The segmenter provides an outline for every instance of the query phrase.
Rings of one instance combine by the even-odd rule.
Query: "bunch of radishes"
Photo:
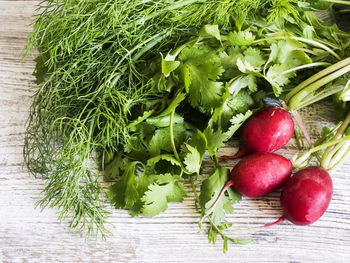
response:
[[[311,166],[304,169],[300,170],[291,177],[293,165],[289,160],[279,154],[271,153],[286,145],[293,135],[294,129],[294,123],[290,114],[287,110],[277,107],[268,107],[257,112],[244,124],[241,135],[240,147],[238,153],[233,156],[224,156],[224,158],[234,159],[245,156],[232,170],[230,176],[230,181],[224,186],[212,208],[217,204],[221,197],[228,188],[233,186],[235,190],[244,196],[253,197],[259,197],[269,193],[283,186],[283,188],[280,198],[280,203],[283,210],[283,215],[276,222],[266,225],[264,227],[273,225],[287,219],[297,225],[306,225],[311,224],[318,220],[324,213],[327,209],[332,198],[333,188],[331,177],[325,169],[317,166]]]

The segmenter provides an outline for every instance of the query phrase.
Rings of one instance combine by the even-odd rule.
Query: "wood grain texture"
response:
[[[33,1],[0,1],[0,262],[18,263],[23,262],[350,262],[350,214],[349,210],[350,196],[350,159],[333,175],[334,183],[334,197],[328,210],[321,220],[310,226],[302,227],[293,225],[287,222],[280,225],[253,233],[235,233],[235,229],[252,227],[271,222],[280,216],[279,201],[279,193],[277,192],[260,199],[246,198],[235,206],[235,213],[227,218],[234,225],[230,232],[232,236],[252,236],[255,240],[252,244],[245,246],[230,244],[228,253],[223,255],[221,240],[214,246],[208,243],[206,233],[198,233],[198,215],[195,211],[193,194],[190,194],[182,204],[171,204],[168,210],[155,218],[132,218],[124,211],[114,211],[110,220],[113,224],[111,228],[112,234],[106,241],[87,241],[80,235],[68,234],[68,222],[57,222],[56,209],[47,209],[42,212],[34,207],[35,202],[40,199],[40,192],[44,186],[43,181],[34,178],[28,174],[23,166],[22,150],[26,119],[31,102],[31,93],[28,89],[35,86],[32,72],[35,66],[31,57],[21,63],[21,57],[30,28],[29,24],[37,2]],[[329,104],[323,103],[300,111],[312,136],[316,137],[321,127],[332,122],[334,117]],[[290,158],[296,151],[295,141],[291,141],[281,152]],[[232,153],[238,142],[230,142],[220,153]],[[224,165],[230,167],[236,162],[227,160]],[[208,161],[205,165],[204,173],[210,169],[211,165]]]

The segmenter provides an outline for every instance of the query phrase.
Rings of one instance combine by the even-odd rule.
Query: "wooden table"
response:
[[[56,209],[47,209],[42,212],[34,206],[44,185],[43,181],[34,178],[24,169],[22,152],[25,124],[31,102],[31,93],[28,89],[35,86],[32,74],[34,63],[32,58],[20,61],[27,37],[32,28],[29,26],[37,1],[8,1],[0,0],[0,262],[160,262],[350,262],[350,157],[337,172],[333,173],[334,185],[334,197],[328,210],[321,220],[310,226],[300,227],[287,222],[273,227],[250,234],[255,240],[252,244],[244,246],[230,244],[228,253],[223,255],[221,239],[216,246],[209,244],[205,233],[198,233],[198,215],[195,211],[193,195],[189,195],[182,204],[171,204],[168,210],[155,218],[132,218],[124,211],[114,211],[111,221],[115,226],[111,228],[113,235],[105,241],[87,241],[80,235],[69,234],[68,222],[59,223],[56,217]],[[237,229],[261,225],[275,220],[280,214],[278,192],[261,199],[245,199],[235,207],[235,214],[227,219],[234,224],[233,229]],[[332,122],[333,118],[330,104],[324,103],[306,109],[301,112],[314,139],[321,127]],[[291,141],[281,152],[290,158],[296,151],[295,141]],[[229,147],[221,150],[227,153],[233,150]],[[232,166],[234,162],[226,162],[227,167]],[[236,235],[232,229],[231,235]],[[231,146],[237,145],[232,141]]]

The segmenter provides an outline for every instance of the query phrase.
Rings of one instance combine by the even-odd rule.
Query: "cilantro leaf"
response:
[[[115,179],[119,176],[122,169],[128,165],[128,162],[126,158],[122,158],[122,154],[120,153],[118,153],[114,158],[114,159],[107,163],[104,168],[104,173],[103,175],[104,181],[109,181],[113,179]]]
[[[161,64],[162,70],[162,72],[166,77],[170,75],[169,74],[179,67],[180,63],[179,61],[170,61],[163,59],[162,60]]]
[[[170,91],[174,86],[174,82],[171,77],[166,78],[165,75],[160,72],[159,72],[153,76],[151,80],[151,85],[153,90],[159,92],[166,92],[164,91],[170,92]]]
[[[197,132],[193,134],[191,138],[188,142],[188,144],[196,148],[199,153],[202,159],[205,153],[207,148],[207,143],[205,135],[199,130],[197,128]]]
[[[202,182],[200,193],[200,204],[203,210],[209,209],[213,204],[217,198],[223,186],[227,183],[229,176],[229,170],[224,167],[218,166],[210,176]],[[224,220],[226,216],[226,213],[232,213],[233,209],[232,205],[236,202],[241,201],[241,196],[233,191],[232,189],[228,189],[232,193],[228,196],[224,195],[220,201],[216,205],[212,212],[211,217],[213,221],[216,225],[221,224]]]
[[[217,55],[206,46],[194,46],[190,47],[185,47],[181,52],[179,55],[179,59],[181,62],[185,64],[200,65],[207,62],[207,61],[214,60],[216,59]]]
[[[148,217],[152,217],[166,210],[168,206],[167,203],[170,202],[181,202],[187,193],[183,187],[179,182],[182,179],[178,176],[174,176],[170,174],[165,174],[161,175],[158,175],[156,182],[150,185],[142,198],[144,204],[142,208],[142,214]]]
[[[217,77],[221,74],[223,70],[219,63],[215,62],[208,61],[198,66],[187,64],[185,65],[188,67],[191,81],[189,88],[189,101],[194,107],[203,106],[208,110],[215,107],[219,106],[221,102],[221,99],[223,84],[222,82],[216,82]]]
[[[221,64],[224,68],[225,70],[225,74],[224,72],[225,77],[229,76],[233,77],[237,75],[233,74],[235,75],[231,75],[232,73],[232,69],[237,68],[236,64],[238,58],[243,59],[243,55],[240,48],[236,46],[232,47],[228,47],[226,50],[219,53],[219,56]],[[228,75],[227,71],[230,71]]]
[[[230,139],[233,135],[242,125],[253,113],[252,111],[248,110],[243,114],[241,113],[233,116],[230,121],[231,122],[231,126],[226,133],[227,139]]]
[[[169,173],[176,174],[180,175],[182,172],[182,166],[180,162],[176,159],[174,155],[170,154],[161,154],[147,160],[147,168],[153,172],[158,174]]]
[[[304,52],[298,49],[303,47],[304,45],[300,42],[296,40],[292,39],[287,39],[285,40],[281,40],[276,43],[273,43],[270,48],[271,48],[271,52],[269,58],[269,62],[272,62],[276,64],[284,64],[289,65],[290,68],[305,64],[311,63],[312,61],[308,55]]]
[[[198,150],[194,147],[186,143],[182,148],[182,154],[185,154],[183,162],[186,169],[189,173],[196,173],[198,174],[200,169],[202,160],[201,155]]]
[[[108,189],[107,195],[111,202],[116,208],[131,209],[139,198],[139,193],[137,189],[138,184],[136,175],[135,171],[137,166],[141,162],[135,161],[129,164],[125,170],[121,179],[111,186]]]
[[[220,63],[218,56],[214,52],[209,50],[210,49],[193,47],[191,48],[186,48],[180,53],[179,57],[184,63],[183,67],[181,70],[181,76],[185,85],[186,90],[189,95],[189,100],[192,105],[197,108],[201,106],[208,110],[221,104],[221,97],[223,84],[217,80],[224,70]]]
[[[252,112],[249,110],[244,114],[238,114],[233,116],[230,121],[231,123],[229,129],[225,131],[221,129],[214,130],[214,129],[211,124],[204,130],[204,133],[206,137],[207,141],[207,145],[208,151],[211,156],[215,156],[218,149],[222,147],[226,141],[230,139],[233,135],[239,128],[244,122],[246,120],[251,116]]]
[[[186,94],[182,93],[180,93],[176,95],[175,98],[173,98],[167,108],[160,114],[158,115],[161,116],[167,115],[169,114],[177,108],[182,101],[186,98]]]
[[[235,31],[234,32],[230,32],[228,35],[228,42],[233,46],[248,46],[252,44],[255,39],[255,36],[251,33],[253,32],[245,31],[238,31],[240,32]]]
[[[206,137],[207,143],[207,147],[208,151],[211,156],[215,156],[218,149],[222,147],[224,145],[224,141],[228,140],[227,139],[227,136],[221,129],[215,130],[211,127],[209,126],[204,130],[204,134]]]
[[[162,150],[166,151],[167,152],[171,152],[173,151],[171,146],[170,131],[169,127],[163,127],[165,128],[160,128],[156,130],[153,136],[150,140],[148,145],[148,149],[152,157],[160,154]],[[187,135],[186,127],[187,126],[182,123],[175,123],[173,126],[173,132],[174,136],[175,144],[178,145],[182,144],[185,140]]]
[[[251,74],[246,74],[248,75],[241,76],[236,79],[231,83],[230,84],[229,89],[230,93],[234,95],[235,97],[238,93],[238,92],[247,87],[248,87],[251,92],[256,92],[257,90],[257,78],[255,75]]]
[[[282,87],[290,82],[289,78],[296,74],[292,72],[287,74],[283,73],[290,67],[286,64],[276,64],[272,66],[271,66],[267,72],[265,78],[271,85],[276,96],[279,96],[282,92]]]
[[[158,155],[152,158],[151,158],[147,161],[147,165],[151,168],[153,169],[157,163],[161,160],[165,160],[169,162],[170,164],[175,165],[181,167],[181,164],[179,162],[173,155],[169,154],[161,154],[163,155]]]
[[[186,93],[189,93],[189,88],[191,84],[191,80],[189,68],[185,66],[182,65],[180,68],[180,78],[182,81],[185,88]]]
[[[197,130],[197,132],[193,134],[190,140],[181,147],[181,155],[183,159],[183,163],[185,167],[185,172],[188,173],[194,173],[199,174],[204,154],[205,154],[207,146],[207,142],[204,134],[199,130]]]
[[[249,62],[249,64],[254,66],[256,68],[260,68],[265,62],[265,60],[262,55],[259,49],[249,47],[243,52],[244,56],[244,60],[248,62]]]

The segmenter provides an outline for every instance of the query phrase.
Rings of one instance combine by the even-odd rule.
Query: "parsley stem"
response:
[[[170,118],[170,123],[169,127],[170,131],[170,136],[171,144],[174,154],[175,158],[179,161],[180,165],[182,163],[177,151],[174,139],[173,128],[173,120],[175,112],[175,108],[171,113]]]

